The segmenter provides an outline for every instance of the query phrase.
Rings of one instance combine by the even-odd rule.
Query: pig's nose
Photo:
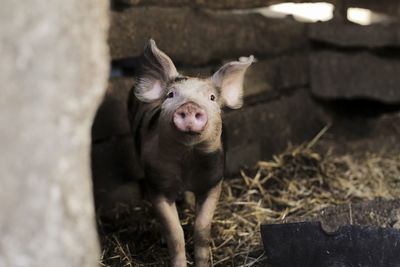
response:
[[[204,110],[196,104],[192,103],[188,103],[179,107],[175,112],[173,117],[173,121],[178,130],[185,132],[191,132],[200,133],[204,128],[207,122],[207,116]]]

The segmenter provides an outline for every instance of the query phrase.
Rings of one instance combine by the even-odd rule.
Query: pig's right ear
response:
[[[144,102],[151,102],[160,98],[161,97],[168,82],[178,76],[178,73],[172,61],[165,53],[158,49],[153,39],[151,39],[146,47],[141,60],[141,66],[139,72],[137,76],[137,81],[135,87],[135,94],[138,99]]]

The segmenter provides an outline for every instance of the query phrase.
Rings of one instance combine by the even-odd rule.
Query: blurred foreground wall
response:
[[[21,1],[5,0],[0,9],[0,149],[1,153],[0,168],[0,267],[59,267],[98,266],[99,250],[95,225],[90,167],[90,130],[95,112],[104,93],[109,69],[108,48],[106,42],[108,26],[108,0],[86,0],[53,1],[39,0]]]

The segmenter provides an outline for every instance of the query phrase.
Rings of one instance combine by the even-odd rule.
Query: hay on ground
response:
[[[337,156],[323,154],[312,149],[314,145],[328,128],[326,128],[310,142],[299,146],[292,146],[269,162],[259,162],[254,170],[242,171],[240,177],[224,181],[221,197],[213,220],[212,231],[212,239],[210,243],[211,266],[251,266],[263,260],[263,251],[259,229],[262,222],[282,220],[286,218],[317,214],[322,208],[351,202],[378,198],[392,199],[400,196],[400,155],[378,155],[367,153],[355,156],[351,154]],[[114,217],[98,219],[103,251],[101,262],[102,266],[167,266],[169,261],[166,245],[161,236],[160,227],[153,215],[149,202],[143,201],[139,206],[119,205],[114,213]],[[194,219],[194,210],[188,206],[184,206],[179,215],[185,232],[188,264],[193,264],[193,248],[192,227]]]

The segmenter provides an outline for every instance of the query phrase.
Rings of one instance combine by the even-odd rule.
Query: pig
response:
[[[196,201],[195,206],[196,218],[194,224],[194,252],[196,266],[209,266],[209,245],[211,222],[220,194],[224,170],[225,158],[222,136],[222,129],[221,108],[225,106],[234,109],[240,108],[242,104],[243,82],[245,72],[254,59],[252,55],[244,62],[231,62],[226,64],[210,77],[205,79],[184,76],[178,73],[171,59],[163,52],[157,48],[155,41],[151,39],[145,48],[137,75],[136,83],[129,93],[128,105],[129,117],[137,156],[144,173],[148,193],[152,202],[153,207],[162,225],[162,230],[166,240],[172,266],[187,266],[186,257],[184,235],[177,212],[176,201],[186,190],[194,193]]]

